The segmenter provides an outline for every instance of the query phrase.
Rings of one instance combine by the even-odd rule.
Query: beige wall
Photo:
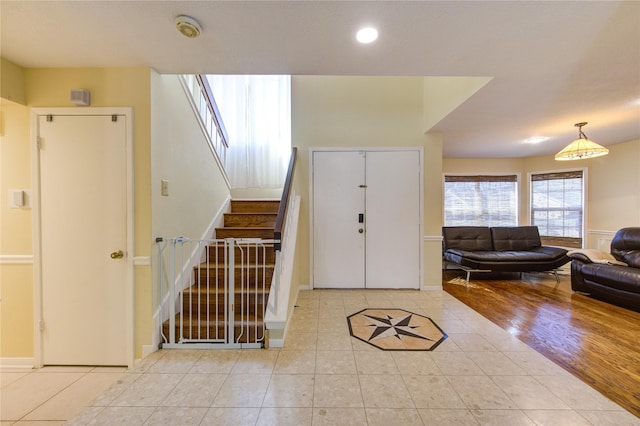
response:
[[[529,224],[529,192],[528,177],[529,173],[577,169],[586,169],[587,183],[585,238],[586,247],[596,248],[593,233],[610,234],[623,227],[640,226],[640,153],[640,139],[611,146],[609,155],[593,159],[564,162],[555,161],[552,155],[517,159],[443,159],[443,173],[520,173],[519,223]]]
[[[309,172],[309,148],[335,147],[425,147],[425,232],[439,236],[441,223],[441,161],[442,143],[438,135],[424,135],[424,107],[423,77],[343,77],[321,76],[292,76],[292,145],[298,147],[298,162],[295,178],[295,185],[301,196],[300,218],[294,278],[298,280],[294,285],[310,285],[310,273]],[[432,256],[425,258],[425,286],[441,285],[439,255],[434,263]],[[433,274],[437,270],[437,279],[427,274]],[[438,189],[434,189],[434,178]]]
[[[3,99],[0,105],[2,123],[0,129],[0,299],[0,358],[8,357],[15,358],[29,358],[33,356],[34,345],[33,332],[33,257],[31,228],[32,224],[31,208],[9,209],[8,194],[10,189],[30,190],[31,186],[29,128],[29,108]]]
[[[24,69],[21,67],[9,61],[4,58],[0,58],[0,98],[24,105],[26,102],[24,75]]]
[[[153,237],[171,237],[182,236],[195,239],[212,237],[204,234],[212,219],[230,194],[230,190],[189,104],[177,76],[155,74],[152,80],[152,137],[153,143],[151,148],[152,228]],[[160,179],[166,179],[169,183],[169,196],[160,196]]]
[[[292,125],[293,145],[300,148],[294,184],[301,201],[294,282],[296,286],[309,285],[309,147],[347,147],[424,146],[425,287],[440,286],[440,228],[442,224],[442,172],[477,173],[508,172],[521,174],[520,223],[528,222],[525,179],[528,172],[555,170],[575,166],[588,168],[588,229],[613,231],[623,226],[640,226],[640,140],[612,146],[610,156],[571,164],[555,162],[549,157],[522,159],[442,159],[442,138],[437,134],[425,134],[424,98],[428,96],[422,77],[329,77],[293,76],[292,81]],[[32,257],[31,213],[29,209],[7,209],[7,189],[31,189],[29,122],[29,107],[70,107],[69,90],[77,88],[91,90],[92,106],[110,107],[131,106],[134,110],[135,226],[135,256],[144,259],[151,255],[154,236],[175,232],[185,214],[183,203],[202,193],[212,197],[208,212],[197,219],[202,225],[227,192],[216,173],[210,176],[183,176],[177,172],[178,164],[171,164],[171,155],[186,154],[177,160],[183,165],[189,163],[182,131],[193,131],[186,116],[179,115],[177,87],[169,76],[159,76],[147,68],[105,69],[21,69],[12,81],[24,81],[26,107],[2,100],[1,141],[0,246],[2,256]],[[1,264],[0,357],[33,357],[33,268],[31,263],[19,264]],[[152,336],[151,268],[143,262],[135,268],[135,355],[140,358],[143,345],[150,345]],[[158,198],[159,178],[166,176],[170,182],[170,197]],[[200,188],[193,182],[201,178],[214,180],[211,189]],[[209,161],[205,156],[197,155],[196,161]]]
[[[88,89],[91,93],[91,107],[132,107],[134,116],[134,196],[135,256],[144,259],[151,254],[150,151],[150,69],[142,68],[103,68],[77,69],[73,68],[39,69],[25,69],[23,74],[25,99],[27,107],[73,107],[69,100],[70,89]],[[2,333],[0,344],[0,357],[13,357],[32,358],[34,337],[33,322],[33,264],[25,265],[3,265],[3,278],[10,277],[2,282],[2,327],[11,324],[11,333]],[[2,148],[3,159],[2,170],[3,174],[2,201],[6,199],[7,189],[4,185],[5,180],[13,189],[31,189],[29,109],[17,107],[7,108],[3,100],[4,129]],[[150,343],[151,330],[148,317],[151,287],[150,266],[143,261],[135,267],[135,293],[137,297],[134,303],[135,317],[135,356],[140,357],[142,353],[142,346]],[[32,235],[31,211],[11,211],[6,214],[3,209],[2,232],[2,255],[13,254],[33,256],[31,245]],[[5,161],[10,163],[16,167],[5,167]],[[11,116],[11,125],[6,117]],[[5,293],[12,296],[5,299]]]
[[[193,239],[212,238],[209,228],[217,212],[223,208],[230,194],[227,182],[217,162],[199,125],[177,76],[173,75],[160,75],[153,72],[151,81],[152,89],[152,120],[151,172],[152,234],[154,239],[158,237],[168,238],[181,236]],[[150,319],[159,306],[162,295],[157,295],[147,317]],[[162,179],[168,180],[169,196],[162,196],[160,188]],[[153,281],[158,284],[159,278],[154,275]],[[157,270],[154,266],[153,274],[157,274]],[[165,318],[158,318],[159,323]]]

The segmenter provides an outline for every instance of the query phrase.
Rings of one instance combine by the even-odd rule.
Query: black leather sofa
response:
[[[443,257],[446,269],[447,263],[453,264],[467,272],[466,280],[468,284],[471,272],[532,272],[551,271],[555,273],[556,269],[570,261],[566,250],[558,247],[542,246],[537,226],[499,227],[456,226],[458,227],[442,227],[443,241]]]
[[[578,250],[570,253],[571,261],[571,286],[574,291],[588,294],[597,299],[629,309],[640,312],[640,227],[622,228],[616,233],[611,243],[611,260],[602,257],[595,259],[586,251]]]

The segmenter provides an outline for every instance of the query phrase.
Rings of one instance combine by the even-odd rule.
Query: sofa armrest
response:
[[[580,253],[574,253],[570,252],[567,254],[572,260],[576,260],[579,261],[583,263],[592,263],[592,262],[590,258],[584,254]]]
[[[627,266],[627,264],[616,259],[609,253],[593,249],[579,249],[568,252],[568,256],[575,260],[579,260],[585,263],[596,263],[616,265]]]

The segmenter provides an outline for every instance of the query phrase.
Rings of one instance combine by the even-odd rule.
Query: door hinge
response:
[[[44,320],[40,320],[39,323],[39,327],[40,331],[44,331],[45,327],[45,325]]]
[[[52,122],[53,120],[53,115],[50,114],[46,116],[46,121],[48,122]]]

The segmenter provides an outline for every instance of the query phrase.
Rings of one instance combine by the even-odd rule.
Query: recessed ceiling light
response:
[[[198,22],[193,18],[189,16],[184,15],[176,16],[175,23],[176,27],[180,33],[189,38],[194,38],[198,37],[201,33],[201,28]]]
[[[524,140],[525,143],[531,144],[535,144],[540,143],[548,139],[549,139],[549,137],[539,136],[535,136]]]
[[[369,27],[365,28],[363,28],[358,31],[356,35],[356,39],[361,43],[366,44],[370,43],[374,41],[378,38],[378,32],[375,28]]]

